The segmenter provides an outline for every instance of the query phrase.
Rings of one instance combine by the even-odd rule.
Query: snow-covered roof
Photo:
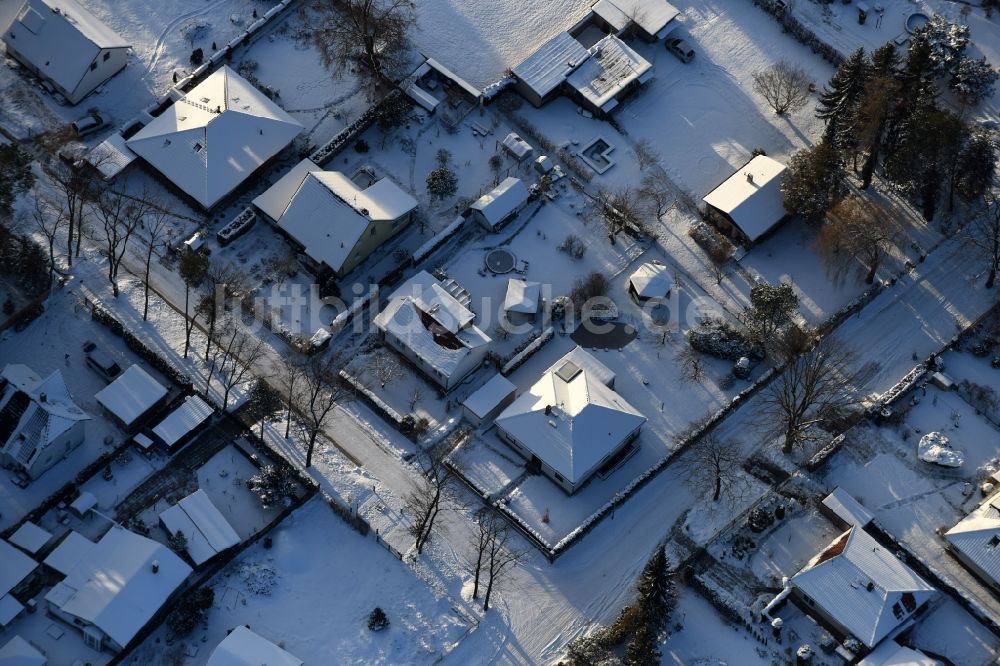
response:
[[[787,167],[768,156],[758,155],[702,199],[705,203],[727,214],[752,243],[757,240],[777,224],[786,214],[783,197],[780,187],[781,176]]]
[[[529,314],[534,314],[539,311],[541,299],[541,283],[512,278],[508,280],[504,303],[504,310],[508,312],[515,312]]]
[[[8,594],[0,596],[0,629],[6,628],[24,610],[24,606],[13,595]],[[0,664],[6,666],[8,662],[2,660],[2,652],[0,652]]]
[[[3,34],[3,40],[8,43],[46,77],[66,91],[74,91],[89,71],[90,66],[103,49],[128,48],[130,45],[75,0],[27,0]]]
[[[70,504],[70,508],[79,515],[82,515],[91,509],[97,506],[98,502],[96,496],[92,493],[88,491],[81,491],[78,497]]]
[[[382,178],[363,190],[341,172],[316,170],[306,173],[283,210],[276,219],[278,226],[298,241],[310,257],[325,264],[335,271],[341,270],[362,238],[375,222],[386,222],[396,220],[416,208],[417,201],[388,178]]]
[[[0,448],[27,468],[40,454],[42,450],[79,422],[90,419],[73,401],[59,370],[54,371],[43,381],[27,366],[19,364],[9,364],[3,369],[2,378],[8,382],[0,398]]]
[[[613,34],[599,41],[588,50],[591,56],[567,77],[567,83],[579,93],[595,107],[607,112],[617,106],[616,96],[635,81],[646,82],[652,75],[652,65]]]
[[[522,181],[515,177],[506,177],[498,186],[488,193],[481,196],[476,202],[472,204],[471,208],[480,212],[489,224],[496,224],[505,218],[524,204],[529,199],[529,191]]]
[[[179,557],[162,544],[115,525],[74,565],[62,582],[58,583],[46,596],[46,600],[58,607],[62,612],[94,625],[121,646],[125,647],[192,571]]]
[[[7,666],[46,666],[47,660],[43,654],[22,637],[15,635],[0,649],[0,664]]]
[[[667,27],[679,14],[679,10],[663,0],[600,0],[592,8],[595,13],[612,25],[615,29],[620,31],[633,21],[645,32],[658,38],[662,38],[668,32]]]
[[[168,448],[172,447],[207,420],[213,414],[213,409],[200,396],[193,395],[186,397],[183,403],[161,421],[152,431]]]
[[[556,34],[523,61],[512,69],[513,74],[540,97],[544,97],[560,86],[574,69],[590,56],[587,49],[567,32],[561,32]]]
[[[869,648],[873,647],[936,594],[936,590],[859,527],[852,527],[836,539],[791,579],[791,584],[809,597],[831,617]]]
[[[112,179],[139,157],[127,146],[125,139],[121,133],[115,132],[91,150],[87,158],[88,162],[97,168],[105,179]]]
[[[468,409],[475,415],[480,418],[488,414],[501,403],[516,392],[516,386],[501,374],[497,373],[481,387],[474,392],[463,402],[463,406]]]
[[[110,384],[94,395],[98,402],[125,425],[130,426],[167,395],[168,389],[163,386],[138,365],[133,364]]]
[[[1000,493],[987,499],[971,513],[944,534],[952,548],[962,554],[995,582],[1000,584]]]
[[[301,666],[304,662],[298,659],[286,651],[243,626],[238,626],[218,645],[207,661],[206,666]]]
[[[940,662],[919,651],[899,644],[892,640],[885,640],[859,662],[858,666],[940,666]]]
[[[530,144],[514,131],[505,136],[501,142],[502,146],[519,160],[523,159],[532,152],[532,148]]]
[[[823,499],[822,504],[847,524],[862,527],[868,524],[873,518],[873,514],[862,505],[844,489],[838,486],[828,496]]]
[[[161,513],[159,518],[169,533],[175,534],[179,531],[183,533],[187,541],[186,550],[197,566],[225,550],[240,543],[240,538],[227,520],[201,488]]]
[[[438,371],[446,378],[451,377],[471,351],[493,341],[485,333],[472,324],[475,314],[451,294],[432,276],[425,271],[420,271],[401,286],[390,297],[388,304],[374,320],[375,325],[384,332],[391,334],[430,367]]]
[[[674,285],[674,281],[667,266],[657,261],[643,263],[629,278],[630,284],[638,296],[643,299],[658,298],[665,298]]]
[[[0,540],[0,596],[6,595],[17,586],[28,576],[33,572],[38,565],[32,558],[28,556],[5,540]]]
[[[607,385],[614,379],[614,373],[581,347],[576,347],[547,370],[541,378],[497,417],[496,425],[573,484],[583,481],[598,463],[621,446],[628,436],[645,422],[645,417]]]
[[[273,220],[278,220],[287,207],[292,198],[308,174],[313,171],[322,171],[321,167],[317,165],[306,157],[298,163],[261,194],[252,200],[253,205]]]
[[[52,538],[52,534],[31,521],[26,521],[10,536],[9,541],[29,553],[33,555],[43,548]]]
[[[72,529],[62,541],[44,560],[45,565],[64,575],[68,575],[72,568],[95,546],[94,542]]]
[[[223,66],[187,93],[126,142],[129,147],[205,208],[210,208],[240,184],[258,168],[288,145],[303,129],[301,124],[227,66]]]

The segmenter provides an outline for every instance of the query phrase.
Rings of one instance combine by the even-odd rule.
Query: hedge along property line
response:
[[[549,341],[554,337],[554,328],[550,326],[545,329],[537,333],[534,337],[530,338],[518,345],[513,356],[506,360],[500,370],[501,375],[507,376],[523,364],[534,354],[538,351]]]
[[[352,141],[369,128],[382,116],[386,108],[391,104],[402,102],[412,105],[398,88],[393,88],[382,100],[370,107],[357,119],[342,130],[328,142],[314,151],[310,156],[310,160],[321,166]]]
[[[365,404],[394,425],[399,432],[415,443],[416,439],[413,433],[405,433],[403,426],[404,416],[400,414],[370,390],[358,379],[343,368],[337,374],[355,390]]]
[[[463,227],[467,218],[459,215],[443,229],[422,245],[413,253],[412,262],[415,264],[423,260],[441,246],[459,230]]]
[[[817,34],[807,27],[791,14],[791,10],[778,0],[753,0],[753,3],[775,18],[782,26],[786,32],[790,34],[798,41],[835,66],[839,66],[846,59],[839,51],[822,40]]]

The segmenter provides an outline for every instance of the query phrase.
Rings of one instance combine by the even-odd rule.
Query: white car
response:
[[[695,56],[695,52],[691,46],[686,40],[679,38],[673,38],[665,40],[665,48],[684,63],[688,63],[692,61]]]
[[[96,113],[91,113],[77,120],[72,123],[72,128],[78,136],[83,136],[97,131],[105,126],[106,122]]]

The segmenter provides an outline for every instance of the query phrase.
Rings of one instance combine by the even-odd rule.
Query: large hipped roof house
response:
[[[10,364],[5,367],[0,378],[0,460],[4,465],[18,469],[34,480],[84,441],[84,422],[91,418],[73,402],[60,372],[56,370],[43,381],[30,368],[21,364]]]
[[[70,104],[76,104],[101,84],[125,67],[130,45],[75,0],[26,0],[9,25],[4,28],[2,35],[8,54],[42,79],[48,81]]]
[[[853,636],[870,649],[910,618],[937,593],[935,589],[861,528],[852,527],[834,540],[790,580],[794,596],[802,601],[807,609],[827,622],[843,634]]]
[[[498,416],[495,422],[501,438],[529,461],[540,465],[541,470],[568,493],[576,491],[603,465],[636,438],[646,418],[614,390],[615,374],[582,348],[576,347],[547,370],[542,377]]]
[[[416,200],[388,178],[381,178],[364,188],[340,172],[322,170],[309,160],[304,160],[274,185],[254,200],[254,204],[317,264],[328,268],[337,275],[344,275],[355,267],[385,242],[407,226],[417,205]]]
[[[757,155],[703,198],[709,219],[726,235],[747,247],[759,241],[787,217],[781,186],[782,175],[786,169],[785,165],[765,155]]]
[[[211,209],[259,168],[286,147],[303,129],[301,124],[227,66],[223,66],[175,102],[127,141],[126,145],[204,209]]]

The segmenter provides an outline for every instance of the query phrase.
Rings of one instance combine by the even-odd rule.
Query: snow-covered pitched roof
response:
[[[617,30],[621,30],[633,21],[646,33],[661,38],[667,33],[666,27],[680,14],[679,10],[663,0],[600,0],[592,8],[595,13],[603,18]]]
[[[2,38],[44,75],[66,91],[74,91],[87,73],[91,64],[103,49],[128,48],[129,44],[74,0],[27,0],[3,34]]]
[[[514,131],[505,136],[501,143],[505,149],[515,156],[518,160],[522,160],[533,151],[530,144]]]
[[[261,194],[254,198],[252,204],[273,220],[278,220],[287,207],[292,198],[308,174],[313,171],[322,171],[321,167],[317,165],[309,159],[305,158],[294,166],[277,181]]]
[[[614,373],[581,347],[576,347],[547,370],[541,378],[497,417],[496,425],[573,484],[583,481],[598,463],[621,446],[625,439],[645,422],[645,417],[607,385],[614,379]]]
[[[781,176],[787,167],[768,156],[758,155],[702,199],[707,204],[726,213],[752,242],[761,237],[786,215],[783,197],[780,187]]]
[[[940,662],[915,649],[900,645],[892,640],[885,640],[859,662],[858,666],[940,666]]]
[[[541,300],[541,283],[512,278],[508,280],[504,303],[504,310],[508,312],[515,312],[529,314],[534,314],[539,311]]]
[[[46,666],[47,662],[46,657],[27,641],[18,635],[14,635],[0,650],[0,664],[7,666]]]
[[[54,371],[44,380],[40,380],[37,375],[26,366],[19,364],[11,364],[5,367],[1,377],[9,383],[0,397],[0,448],[27,468],[46,447],[79,422],[91,419],[73,401],[59,370]]]
[[[445,377],[451,377],[471,350],[489,344],[492,340],[482,331],[472,324],[475,314],[451,294],[432,276],[425,271],[420,271],[401,286],[392,294],[386,307],[374,320],[375,325],[382,331],[390,333],[430,367],[436,369]]]
[[[100,404],[127,426],[131,425],[167,395],[168,389],[163,386],[139,366],[133,364],[109,385],[97,393],[95,397]]]
[[[95,546],[94,542],[88,539],[78,532],[71,530],[62,541],[44,560],[45,565],[64,575],[68,575],[75,565]]]
[[[46,545],[52,538],[52,534],[31,521],[26,521],[10,536],[9,541],[13,544],[34,555]]]
[[[831,617],[869,648],[873,647],[936,594],[936,590],[859,527],[853,527],[836,539],[791,579],[791,584],[809,597]]]
[[[137,159],[137,155],[127,146],[126,141],[121,133],[115,132],[91,150],[87,158],[88,162],[96,167],[105,179],[110,179],[117,175]]]
[[[995,582],[1000,583],[1000,495],[995,495],[985,501],[971,513],[945,533],[945,537],[954,549],[962,554]]]
[[[489,224],[496,224],[505,218],[524,204],[529,199],[529,192],[523,181],[515,177],[507,177],[493,190],[481,196],[476,202],[472,204],[471,208],[480,212]]]
[[[304,662],[298,659],[286,651],[243,626],[238,626],[218,645],[207,661],[206,666],[301,666]]]
[[[501,403],[516,392],[516,386],[501,374],[497,373],[481,387],[471,394],[463,403],[464,407],[480,418],[488,414]]]
[[[873,514],[842,488],[838,486],[828,496],[823,499],[822,504],[847,524],[863,527],[873,520]]]
[[[513,74],[540,97],[544,97],[560,86],[574,69],[590,56],[587,49],[567,32],[560,32],[552,37],[523,61],[512,69]]]
[[[309,256],[336,271],[341,270],[359,241],[370,228],[373,222],[386,222],[396,220],[416,208],[417,201],[388,178],[383,178],[363,190],[341,172],[316,170],[306,173],[288,202],[287,206],[276,219],[278,225],[301,244]]]
[[[241,539],[203,489],[199,489],[161,513],[159,517],[164,526],[173,535],[179,531],[183,533],[187,543],[186,550],[196,565],[200,565],[217,554],[239,543]]]
[[[168,448],[172,447],[207,420],[213,413],[213,408],[197,395],[187,396],[181,405],[161,421],[152,431]]]
[[[7,594],[16,587],[36,569],[37,563],[31,558],[5,540],[0,540],[0,597]]]
[[[129,147],[205,208],[210,208],[240,184],[265,162],[286,147],[303,129],[301,124],[227,66],[223,66],[196,86],[126,142]]]
[[[115,525],[74,566],[63,581],[57,584],[46,596],[46,600],[55,605],[63,612],[94,625],[121,646],[125,647],[192,571],[177,555],[161,544]],[[154,562],[158,568],[154,574]]]
[[[653,298],[665,298],[674,285],[674,281],[667,266],[657,261],[643,263],[629,278],[630,284],[640,298],[646,299]]]
[[[567,83],[576,90],[595,107],[607,112],[617,106],[616,96],[634,81],[646,82],[652,74],[652,65],[636,52],[614,35],[609,35],[596,43],[588,52],[592,55],[567,77]]]
[[[14,596],[7,594],[0,597],[0,629],[6,628],[10,624],[17,618],[24,609],[24,607]],[[0,664],[7,664],[0,657]]]

